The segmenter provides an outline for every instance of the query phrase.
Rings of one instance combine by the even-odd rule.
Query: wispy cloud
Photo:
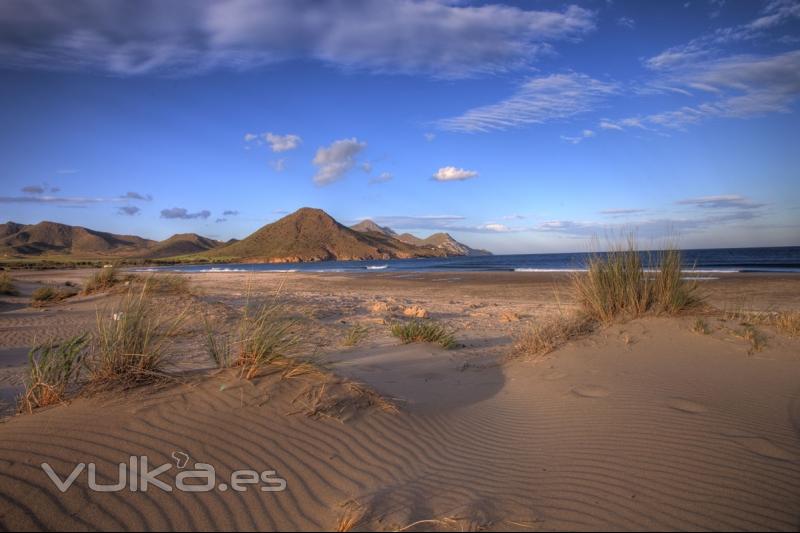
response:
[[[626,16],[621,16],[617,21],[617,25],[625,28],[632,29],[636,27],[636,22],[633,18]]]
[[[477,177],[480,174],[474,170],[469,170],[452,166],[448,166],[437,169],[439,170],[433,175],[433,179],[440,182],[459,181],[463,181]]]
[[[138,215],[141,211],[140,207],[134,206],[122,206],[118,208],[118,214],[129,216],[133,216]]]
[[[566,136],[562,135],[561,138],[563,141],[568,142],[572,144],[578,144],[585,140],[593,137],[596,135],[594,131],[590,129],[584,129],[579,135],[575,136]]]
[[[259,134],[251,133],[246,133],[243,138],[247,146],[255,146],[267,145],[273,153],[279,153],[293,150],[299,147],[302,142],[302,138],[298,135],[294,134],[288,134],[282,135],[269,132]]]
[[[317,185],[327,185],[339,180],[355,165],[357,155],[363,151],[367,144],[355,138],[338,140],[327,147],[320,147],[317,151],[312,163],[319,168],[313,179]]]
[[[186,220],[195,219],[208,219],[212,213],[207,210],[191,213],[185,208],[176,208],[164,209],[161,212],[161,218],[168,219],[182,219]]]
[[[239,215],[239,211],[235,210],[226,210],[223,212],[223,216],[237,216]]]
[[[26,186],[21,189],[22,193],[37,195],[44,194],[45,190],[42,186],[34,185],[29,185],[31,186]]]
[[[551,75],[529,79],[509,98],[500,102],[471,109],[459,116],[440,120],[436,124],[440,129],[457,132],[486,132],[494,130],[503,130],[566,119],[593,110],[606,98],[619,91],[616,83],[597,80],[583,74],[573,73]]]
[[[621,216],[625,216],[639,214],[646,212],[646,209],[634,208],[614,208],[612,209],[605,209],[600,211],[600,214],[614,217]]]
[[[393,179],[393,175],[388,172],[384,172],[380,174],[371,178],[369,181],[370,184],[376,184],[387,183]]]
[[[130,191],[120,197],[123,199],[143,201],[152,201],[153,199],[152,195],[148,194],[141,194],[137,192]]]
[[[425,73],[439,77],[460,77],[526,66],[556,41],[576,40],[594,28],[594,12],[574,5],[560,11],[540,11],[499,4],[474,5],[434,0],[383,0],[379,2],[319,2],[307,0],[277,0],[256,3],[248,0],[173,2],[146,1],[138,3],[135,18],[102,2],[86,0],[6,0],[0,4],[0,66],[58,70],[89,70],[127,76],[149,74],[194,74],[222,68],[238,71],[295,59],[312,60],[345,68],[398,73]]]
[[[708,196],[684,199],[677,202],[680,205],[689,205],[709,209],[757,209],[765,206],[766,204],[755,202],[745,197],[738,195],[719,195],[717,196]]]
[[[287,164],[287,160],[284,158],[280,158],[278,159],[270,161],[270,165],[275,172],[283,172],[286,168]]]

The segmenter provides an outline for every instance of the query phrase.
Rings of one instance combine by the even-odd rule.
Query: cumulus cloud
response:
[[[363,151],[367,143],[359,141],[355,138],[337,140],[327,147],[319,147],[312,162],[318,169],[312,180],[318,185],[327,185],[341,179],[346,173],[352,169],[356,162],[357,155]]]
[[[370,184],[379,184],[388,182],[393,179],[393,175],[388,172],[384,172],[380,174],[371,178],[369,181]]]
[[[118,208],[118,214],[129,216],[134,216],[140,213],[140,208],[135,206],[122,206]]]
[[[436,124],[443,130],[471,133],[504,130],[565,119],[594,110],[602,101],[618,91],[618,86],[614,83],[597,80],[583,74],[574,73],[556,74],[528,79],[511,97],[500,102],[471,109],[456,117],[439,120]]]
[[[474,178],[480,174],[477,171],[454,167],[455,166],[447,166],[441,168],[433,175],[433,179],[440,182],[455,181],[462,181]]]
[[[270,149],[273,153],[280,153],[296,149],[302,142],[302,138],[294,134],[289,134],[281,135],[270,132],[260,133],[261,134],[249,133],[244,134],[244,140],[247,146],[258,145],[268,145]]]
[[[0,66],[60,70],[87,70],[127,76],[149,74],[191,75],[215,69],[244,70],[289,60],[313,60],[345,68],[398,73],[428,73],[438,77],[460,77],[527,66],[557,41],[576,40],[594,28],[594,12],[574,5],[561,10],[536,10],[498,4],[471,5],[433,0],[399,0],[332,2],[305,0],[276,0],[264,3],[250,0],[171,2],[144,0],[136,3],[136,16],[130,16],[130,10],[114,8],[118,1],[76,0],[7,0],[0,3]]]
[[[170,219],[182,219],[186,220],[193,219],[208,219],[212,213],[206,209],[198,212],[192,213],[188,212],[188,210],[184,208],[176,208],[164,209],[161,212],[161,218]]]

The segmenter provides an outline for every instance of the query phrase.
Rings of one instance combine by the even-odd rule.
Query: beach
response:
[[[710,308],[672,317],[650,316],[605,325],[540,357],[515,352],[515,342],[531,325],[575,309],[569,274],[536,272],[184,273],[191,291],[159,299],[166,313],[189,315],[172,346],[174,382],[83,396],[27,414],[15,414],[13,399],[22,390],[28,348],[48,337],[65,337],[94,329],[98,317],[112,312],[121,295],[120,290],[74,297],[47,307],[29,308],[30,292],[43,284],[84,283],[90,270],[15,271],[21,295],[0,298],[0,383],[6,403],[0,433],[0,523],[1,529],[288,530],[520,530],[743,529],[796,531],[800,525],[800,340],[766,324],[756,326],[764,342],[757,349],[740,334],[743,312],[771,313],[798,309],[800,276],[789,274],[716,274],[698,282]],[[233,369],[216,369],[203,345],[202,316],[222,330],[232,329],[246,302],[279,302],[302,326],[301,352],[325,372],[268,373],[246,381]],[[62,493],[41,468],[45,462],[64,480],[79,463],[93,463],[98,483],[114,484],[131,457],[146,457],[150,465],[173,465],[159,477],[173,489],[92,491],[85,471]],[[448,325],[459,345],[450,349],[427,343],[402,344],[390,333],[391,324],[416,317]],[[175,489],[176,474],[198,464],[214,466],[217,480],[211,490],[193,492]],[[230,483],[235,471],[260,472],[256,483]],[[345,340],[355,326],[364,334],[352,347]],[[697,332],[697,320],[707,324],[707,331]]]

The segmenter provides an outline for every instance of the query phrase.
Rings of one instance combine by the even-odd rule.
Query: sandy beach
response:
[[[4,297],[0,306],[0,382],[7,402],[0,431],[0,525],[2,529],[289,530],[309,529],[452,530],[546,530],[715,529],[798,530],[800,520],[800,341],[763,325],[766,346],[754,353],[736,333],[737,321],[720,312],[704,315],[711,331],[704,336],[691,330],[695,315],[645,318],[606,326],[543,357],[513,357],[513,340],[531,323],[574,307],[565,275],[524,273],[492,274],[270,274],[208,273],[189,276],[192,294],[163,299],[165,308],[194,312],[174,347],[176,383],[80,398],[30,414],[14,415],[13,397],[21,391],[28,349],[39,339],[91,330],[98,314],[111,310],[119,293],[78,296],[47,308],[28,308],[29,293],[42,283],[84,282],[87,270],[19,272],[20,297]],[[232,370],[216,370],[203,349],[197,316],[203,312],[221,324],[232,323],[248,295],[250,299],[275,298],[286,304],[304,325],[304,351],[327,370],[324,378],[313,373],[288,379],[273,373],[245,382]],[[147,456],[150,465],[172,464],[176,453],[216,469],[217,488],[204,492],[165,491],[151,485],[148,491],[97,492],[89,489],[85,471],[65,493],[60,492],[39,466],[46,462],[64,480],[78,463],[95,463],[98,483],[114,483],[131,456]],[[719,310],[773,311],[796,308],[800,285],[797,276],[739,274],[702,282],[710,303]],[[460,346],[450,350],[427,344],[400,344],[388,328],[408,308],[420,309],[453,328]],[[322,387],[341,388],[343,381],[363,383],[397,407],[396,411],[357,401],[333,415],[309,415],[308,404]],[[271,472],[286,483],[284,491],[224,490],[218,485],[240,469]],[[348,330],[358,323],[366,329],[364,339],[352,348],[342,344]],[[180,471],[177,464],[159,478],[169,482]]]

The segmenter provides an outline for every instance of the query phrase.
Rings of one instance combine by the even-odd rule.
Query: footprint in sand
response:
[[[667,400],[666,404],[669,408],[686,413],[695,414],[707,412],[707,408],[703,405],[689,400],[678,398],[671,398]]]
[[[769,458],[785,461],[792,461],[796,458],[794,455],[773,443],[768,439],[757,437],[730,437],[733,441],[752,452],[758,455]]]
[[[598,398],[607,397],[610,393],[606,388],[598,386],[588,385],[590,386],[583,386],[575,387],[571,390],[575,395],[586,398]]]

